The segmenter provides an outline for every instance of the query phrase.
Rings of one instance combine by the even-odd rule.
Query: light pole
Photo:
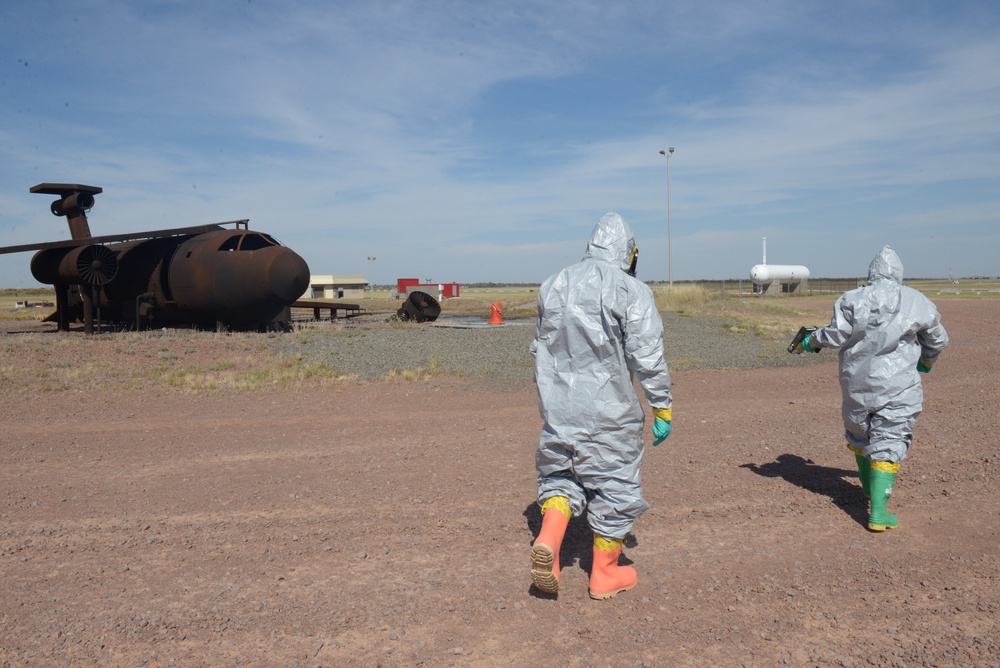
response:
[[[376,258],[375,256],[368,256],[367,259],[370,265],[370,270],[372,278],[372,288],[371,299],[374,299],[375,288],[374,273],[373,265]]]
[[[667,163],[667,216],[668,238],[668,277],[669,287],[672,291],[672,246],[671,223],[670,185],[670,158],[674,152],[674,147],[670,147],[665,151],[660,149],[659,153],[665,156]]]

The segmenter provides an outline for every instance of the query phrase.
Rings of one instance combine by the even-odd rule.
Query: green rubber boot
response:
[[[871,499],[871,462],[863,455],[855,453],[856,460],[859,472],[859,477],[861,482],[863,494],[866,499]]]
[[[871,464],[870,479],[870,513],[868,525],[869,530],[880,532],[898,527],[898,521],[896,515],[887,512],[886,507],[892,493],[894,480],[899,469],[899,464],[874,460]]]

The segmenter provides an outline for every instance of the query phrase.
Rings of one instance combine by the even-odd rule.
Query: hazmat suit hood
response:
[[[898,284],[902,284],[903,270],[903,266],[898,256],[890,246],[886,245],[872,261],[869,268],[868,279],[870,283],[878,280],[882,280],[886,279],[891,280]]]
[[[600,219],[595,226],[588,242],[584,259],[592,258],[602,260],[610,263],[626,272],[630,270],[633,253],[636,247],[633,233],[629,225],[618,213],[609,212]]]

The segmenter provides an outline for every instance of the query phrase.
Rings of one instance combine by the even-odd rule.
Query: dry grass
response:
[[[87,336],[77,333],[50,333],[11,335],[0,339],[0,390],[56,392],[85,392],[96,385],[126,389],[168,388],[195,393],[236,390],[245,391],[272,388],[291,388],[303,385],[324,386],[354,378],[322,363],[307,363],[297,356],[279,357],[263,346],[262,334],[218,334],[185,330],[175,331],[166,332],[118,333]]]
[[[297,323],[291,334],[217,333],[174,330],[145,332],[107,333],[88,337],[80,333],[31,333],[0,336],[0,391],[85,392],[97,386],[127,389],[163,389],[193,393],[326,386],[355,378],[325,364],[306,362],[298,355],[280,357],[265,345],[266,336],[289,336],[305,346],[319,336],[361,336],[370,327],[359,323]],[[688,317],[713,317],[729,332],[754,336],[785,338],[804,324],[824,324],[836,295],[762,297],[725,293],[700,284],[676,284],[672,289],[662,284],[652,287],[658,309]],[[520,287],[499,291],[467,292],[463,298],[444,300],[442,316],[474,315],[488,318],[492,301],[502,301],[505,318],[534,318],[538,288]],[[933,299],[996,299],[992,283],[954,285],[947,282],[909,283]],[[15,301],[43,301],[50,296],[49,290],[1,290],[0,295],[0,319],[44,317],[51,309],[13,309]],[[390,379],[424,382],[445,374],[441,359],[431,359],[418,368],[393,369]],[[426,325],[401,321],[371,325],[404,330],[418,330]],[[370,311],[394,312],[400,302],[372,300]]]
[[[453,372],[446,372],[442,366],[442,359],[437,356],[433,356],[428,359],[427,366],[409,369],[392,369],[389,373],[389,378],[410,381],[416,381],[425,382],[447,373],[450,375],[457,375]]]
[[[797,331],[804,319],[810,317],[809,312],[801,309],[801,298],[795,301],[779,298],[764,298],[736,295],[710,290],[699,284],[683,284],[672,287],[658,286],[653,291],[658,310],[662,312],[673,312],[683,316],[694,317],[712,316],[720,319],[723,327],[732,333],[747,333],[757,336],[784,335]]]
[[[325,386],[332,382],[340,382],[353,379],[350,375],[341,374],[323,363],[303,363],[300,357],[275,359],[271,365],[261,365],[250,362],[242,366],[235,362],[229,361],[219,363],[207,368],[195,365],[174,368],[160,364],[150,369],[148,376],[155,382],[188,392],[207,392],[215,390],[231,390],[244,391],[271,388],[285,389],[305,384]]]
[[[55,292],[50,288],[30,289],[0,289],[0,321],[26,322],[30,321],[41,322],[55,310],[51,307],[16,308],[17,302],[38,303],[55,303]]]
[[[693,284],[685,284],[672,286],[657,286],[653,288],[654,299],[658,310],[662,312],[675,312],[683,315],[693,312],[697,312],[718,298],[719,294],[715,292],[711,292],[701,285]]]
[[[932,300],[945,299],[995,299],[1000,298],[1000,280],[994,279],[967,279],[956,282],[942,280],[932,280],[904,281],[905,284],[919,290]]]
[[[97,385],[128,390],[164,389],[200,395],[223,391],[248,391],[324,387],[356,379],[354,375],[341,372],[325,363],[305,361],[301,355],[281,356],[271,351],[263,341],[270,336],[293,336],[305,346],[313,337],[322,335],[357,336],[365,330],[339,326],[334,329],[327,322],[323,328],[310,324],[295,328],[291,334],[218,333],[175,330],[135,333],[114,333],[86,336],[79,333],[38,333],[11,335],[0,338],[0,391],[35,392],[85,392]],[[422,382],[444,375],[456,375],[455,371],[447,371],[439,357],[431,357],[422,367],[393,369],[388,375],[388,379]],[[415,329],[421,326],[411,323],[393,323],[394,328]]]

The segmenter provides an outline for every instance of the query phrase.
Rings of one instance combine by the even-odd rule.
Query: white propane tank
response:
[[[763,258],[761,264],[755,265],[750,269],[750,277],[753,284],[760,286],[768,285],[776,281],[783,284],[796,283],[809,279],[810,274],[807,267],[800,265],[766,265],[766,237],[762,237]]]
[[[752,267],[750,273],[750,277],[753,283],[759,285],[764,285],[776,281],[788,283],[808,280],[810,276],[808,268],[802,265],[773,265],[759,264]]]

